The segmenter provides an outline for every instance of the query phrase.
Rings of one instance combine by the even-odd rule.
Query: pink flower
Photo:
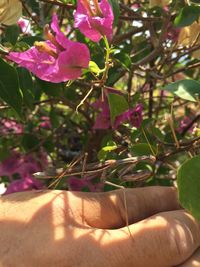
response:
[[[18,134],[22,134],[23,132],[23,125],[19,123],[18,124],[15,120],[9,119],[1,119],[0,122],[0,133],[3,134],[7,134],[11,133]]]
[[[42,116],[44,117],[41,117],[41,121],[42,120],[39,125],[40,127],[46,130],[47,130],[51,129],[52,125],[51,124],[50,118],[46,116]]]
[[[19,153],[14,151],[9,158],[6,159],[2,161],[2,163],[0,165],[0,176],[7,176],[11,178],[12,175],[18,172],[19,166],[21,165],[22,161],[21,157]]]
[[[100,111],[96,118],[95,125],[94,123],[93,129],[107,129],[112,127],[113,129],[117,129],[119,125],[125,122],[130,122],[131,126],[134,126],[138,128],[140,127],[142,120],[142,105],[138,104],[135,108],[131,108],[127,110],[121,114],[117,116],[116,117],[114,122],[112,126],[111,125],[110,110],[108,100],[106,94],[104,94],[104,99],[101,98],[94,103],[93,106],[96,110]],[[109,93],[122,94],[122,93],[116,90],[111,89],[107,89]]]
[[[43,187],[42,183],[38,180],[32,177],[27,177],[25,178],[16,180],[10,183],[8,187],[7,188],[6,192],[3,194],[8,194],[18,192],[26,191],[36,189],[34,190],[42,189]]]
[[[139,104],[133,109],[128,109],[128,110],[124,112],[120,115],[115,118],[115,121],[113,127],[115,129],[121,124],[124,122],[125,122],[129,121],[131,125],[137,127],[135,128],[139,128],[142,122],[142,106],[143,105]]]
[[[20,18],[17,23],[20,27],[21,31],[26,34],[29,34],[31,30],[31,27],[30,20],[22,18]]]
[[[68,180],[68,184],[69,190],[74,191],[82,191],[84,188],[91,192],[99,192],[103,190],[104,184],[101,182],[99,181],[97,182],[93,180],[96,178],[96,175],[92,175],[92,176],[81,178],[74,177],[70,177]]]
[[[46,167],[47,163],[47,158],[45,153],[41,151],[41,152],[36,155],[35,155],[33,154],[23,155],[19,153],[14,151],[9,158],[5,159],[0,165],[0,176],[8,176],[11,182],[8,186],[6,191],[5,194],[21,191],[35,189],[39,189],[43,188],[43,187],[42,183],[33,177],[32,174],[36,172],[41,171]],[[14,178],[13,174],[18,174],[19,178],[20,179],[14,180],[13,181]],[[40,159],[36,161],[36,156]]]
[[[166,39],[168,39],[172,41],[173,42],[177,42],[178,40],[179,34],[181,29],[176,27],[174,27],[172,23],[169,23],[167,27],[168,28],[166,34]]]
[[[52,19],[51,28],[55,35],[55,36],[51,33],[48,25],[45,29],[45,33],[48,40],[44,42],[36,42],[35,46],[24,52],[10,52],[7,58],[15,62],[21,66],[26,68],[38,77],[43,80],[52,82],[57,83],[69,80],[73,80],[81,76],[83,68],[87,68],[89,64],[90,56],[89,50],[86,45],[78,42],[74,42],[67,39],[60,29],[58,25],[58,19],[55,14]]]
[[[96,110],[100,111],[97,116],[96,119],[95,123],[93,127],[93,129],[106,129],[110,128],[111,124],[110,117],[110,111],[108,101],[105,97],[103,101],[100,97],[100,99],[96,101],[93,105],[93,106]]]
[[[136,11],[142,6],[138,3],[133,3],[135,4],[132,4],[131,8],[135,11]]]
[[[186,116],[179,122],[179,126],[177,130],[179,134],[180,133],[181,134],[188,126],[192,121],[192,119],[190,117]],[[194,124],[189,128],[188,132],[192,133],[194,128],[195,128],[195,124]]]
[[[84,35],[90,39],[95,42],[99,42],[99,40],[105,35],[109,40],[112,38],[113,30],[112,32],[112,27],[114,19],[112,8],[109,3],[108,0],[101,0],[99,3],[98,0],[78,0],[78,4],[77,9],[74,16],[75,20],[74,27],[79,29]]]

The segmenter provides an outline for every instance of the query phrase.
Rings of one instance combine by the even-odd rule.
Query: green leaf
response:
[[[199,5],[200,4],[199,0],[190,0],[190,3],[195,5]]]
[[[115,142],[111,140],[107,142],[105,146],[104,145],[98,153],[98,159],[102,161],[106,160],[108,158],[112,158],[111,153],[118,148],[117,147],[117,146]]]
[[[44,39],[40,36],[23,36],[25,37],[21,38],[21,41],[25,43],[30,46],[33,46],[36,41],[44,41]]]
[[[15,45],[17,41],[18,37],[20,33],[20,30],[18,25],[10,25],[12,26],[8,26],[6,29],[5,36],[7,41],[11,43],[13,45]]]
[[[174,24],[177,27],[184,27],[190,25],[195,21],[198,20],[200,13],[200,7],[196,6],[184,6],[186,7],[182,8],[179,14],[175,19]]]
[[[37,148],[37,147],[39,143],[39,139],[35,136],[31,134],[27,134],[29,133],[25,134],[24,135],[21,142],[22,145],[26,152],[27,151],[32,150],[32,149]]]
[[[113,10],[114,16],[114,25],[117,25],[118,21],[118,20],[120,13],[119,1],[117,0],[109,0],[109,2],[111,5]]]
[[[156,147],[151,145],[151,147],[146,143],[142,143],[138,144],[135,144],[130,147],[130,152],[131,152],[133,156],[140,156],[147,155],[151,155],[154,153],[152,152],[151,148],[152,148],[154,152],[155,155],[156,151]]]
[[[22,103],[22,95],[19,86],[18,76],[15,68],[10,65],[0,58],[0,70],[1,68],[0,75],[0,98],[13,108],[19,115],[21,115]]]
[[[101,149],[106,152],[110,152],[118,148],[117,147],[117,146],[115,142],[113,141],[109,141],[106,146],[105,146]]]
[[[62,84],[60,83],[52,83],[42,80],[38,78],[36,78],[37,83],[39,87],[40,87],[43,92],[44,92],[49,96],[59,96],[62,89]]]
[[[50,120],[53,127],[54,128],[60,127],[59,126],[59,118],[57,113],[56,112],[55,108],[52,108],[49,115],[50,116]]]
[[[89,64],[89,70],[92,72],[97,74],[97,76],[100,72],[101,74],[101,70],[98,66],[94,61],[90,61]]]
[[[46,150],[49,154],[50,153],[54,151],[55,147],[55,145],[52,140],[52,137],[48,137],[50,138],[47,138],[43,144],[43,146]]]
[[[113,124],[116,117],[128,109],[128,104],[124,96],[117,94],[113,93],[109,93],[108,95],[108,99],[110,111],[111,117],[111,123]]]
[[[27,50],[31,47],[25,42],[19,41],[13,46],[13,50],[17,52],[22,52]]]
[[[107,85],[112,87],[123,75],[121,72],[121,65],[120,68],[116,66],[115,66],[111,68],[110,68],[108,77],[107,81]]]
[[[176,82],[169,84],[162,89],[165,90],[166,90],[179,97],[186,100],[196,102],[197,100],[200,96],[200,83],[194,80],[186,79],[188,80],[180,80]]]
[[[199,177],[200,171],[200,156],[197,156],[193,158],[188,160],[179,168],[178,173],[178,179],[177,181],[178,185],[179,199],[183,207],[191,212],[191,214],[199,220],[200,220],[200,203],[199,199],[200,193],[200,175]]]
[[[18,73],[20,87],[22,91],[23,95],[23,99],[25,104],[31,109],[33,108],[34,95],[33,92],[33,84],[32,77],[30,73],[27,69],[19,67],[19,68],[16,69]]]
[[[131,62],[132,64],[130,56],[126,53],[122,51],[121,51],[117,53],[116,52],[115,57],[120,63],[121,64],[128,70],[131,68]]]

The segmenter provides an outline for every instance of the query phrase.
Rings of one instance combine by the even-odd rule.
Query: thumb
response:
[[[200,230],[199,223],[189,214],[182,210],[178,210],[174,211],[160,213],[134,224],[129,226],[130,232],[128,231],[126,227],[119,229],[110,231],[109,240],[107,240],[108,247],[112,248],[112,253],[119,259],[121,259],[120,267],[168,267],[175,266],[183,262],[190,257],[193,253],[200,245]]]
[[[198,248],[195,252],[187,261],[180,265],[177,266],[179,267],[196,267],[200,266],[200,248]]]
[[[176,210],[180,208],[177,196],[176,189],[171,187],[166,187],[152,186],[154,187],[137,188],[121,190],[116,190],[104,193],[81,193],[75,194],[73,191],[73,196],[77,195],[76,202],[78,206],[82,206],[84,201],[84,217],[88,224],[93,227],[104,229],[114,229],[122,227],[126,225],[126,219],[128,216],[128,223],[130,224],[144,219],[157,213],[165,211]]]

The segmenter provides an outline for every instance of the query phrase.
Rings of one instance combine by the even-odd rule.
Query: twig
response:
[[[49,3],[50,4],[59,6],[69,8],[70,9],[74,9],[75,7],[75,5],[68,3],[63,3],[59,1],[47,0],[38,0],[41,2]]]
[[[27,7],[24,1],[22,0],[19,1],[21,2],[23,7],[26,12],[30,17],[36,24],[39,28],[40,27],[39,23],[31,13]]]
[[[184,136],[187,132],[193,125],[193,124],[199,120],[200,120],[200,114],[196,115],[194,119],[184,128],[181,134],[182,137],[184,137]]]

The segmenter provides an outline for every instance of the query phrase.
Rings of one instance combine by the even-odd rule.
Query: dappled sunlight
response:
[[[192,266],[189,266],[191,267],[195,266],[193,267],[199,267],[200,265],[200,259],[199,261],[193,260],[192,262]]]
[[[194,232],[198,230],[198,226],[192,217],[180,210],[159,213],[138,222],[131,224],[127,227],[122,214],[118,209],[124,209],[120,198],[121,190],[116,191],[106,194],[57,191],[34,192],[24,193],[2,197],[1,201],[7,205],[11,203],[12,210],[6,209],[2,211],[0,205],[0,244],[6,244],[0,247],[1,262],[7,266],[17,259],[24,262],[25,266],[33,267],[37,266],[60,267],[76,266],[101,267],[114,267],[118,266],[125,267],[132,267],[133,261],[136,267],[146,267],[146,262],[149,263],[148,267],[169,267],[163,263],[168,262],[173,266],[177,265],[181,262],[185,261],[200,244],[200,238],[198,234],[194,237]],[[154,199],[155,190],[152,187],[153,194],[149,194],[149,204]],[[141,200],[146,208],[146,199],[143,197],[140,199],[140,207],[145,212],[142,208]],[[6,256],[8,251],[12,251],[12,258]],[[129,195],[127,194],[128,205],[131,206]],[[130,195],[137,192],[134,189]],[[151,212],[157,213],[155,208]],[[173,204],[169,203],[167,209]],[[171,196],[171,190],[167,193]],[[134,203],[136,198],[131,199]],[[177,203],[174,203],[174,209]],[[145,191],[146,196],[148,191]]]

